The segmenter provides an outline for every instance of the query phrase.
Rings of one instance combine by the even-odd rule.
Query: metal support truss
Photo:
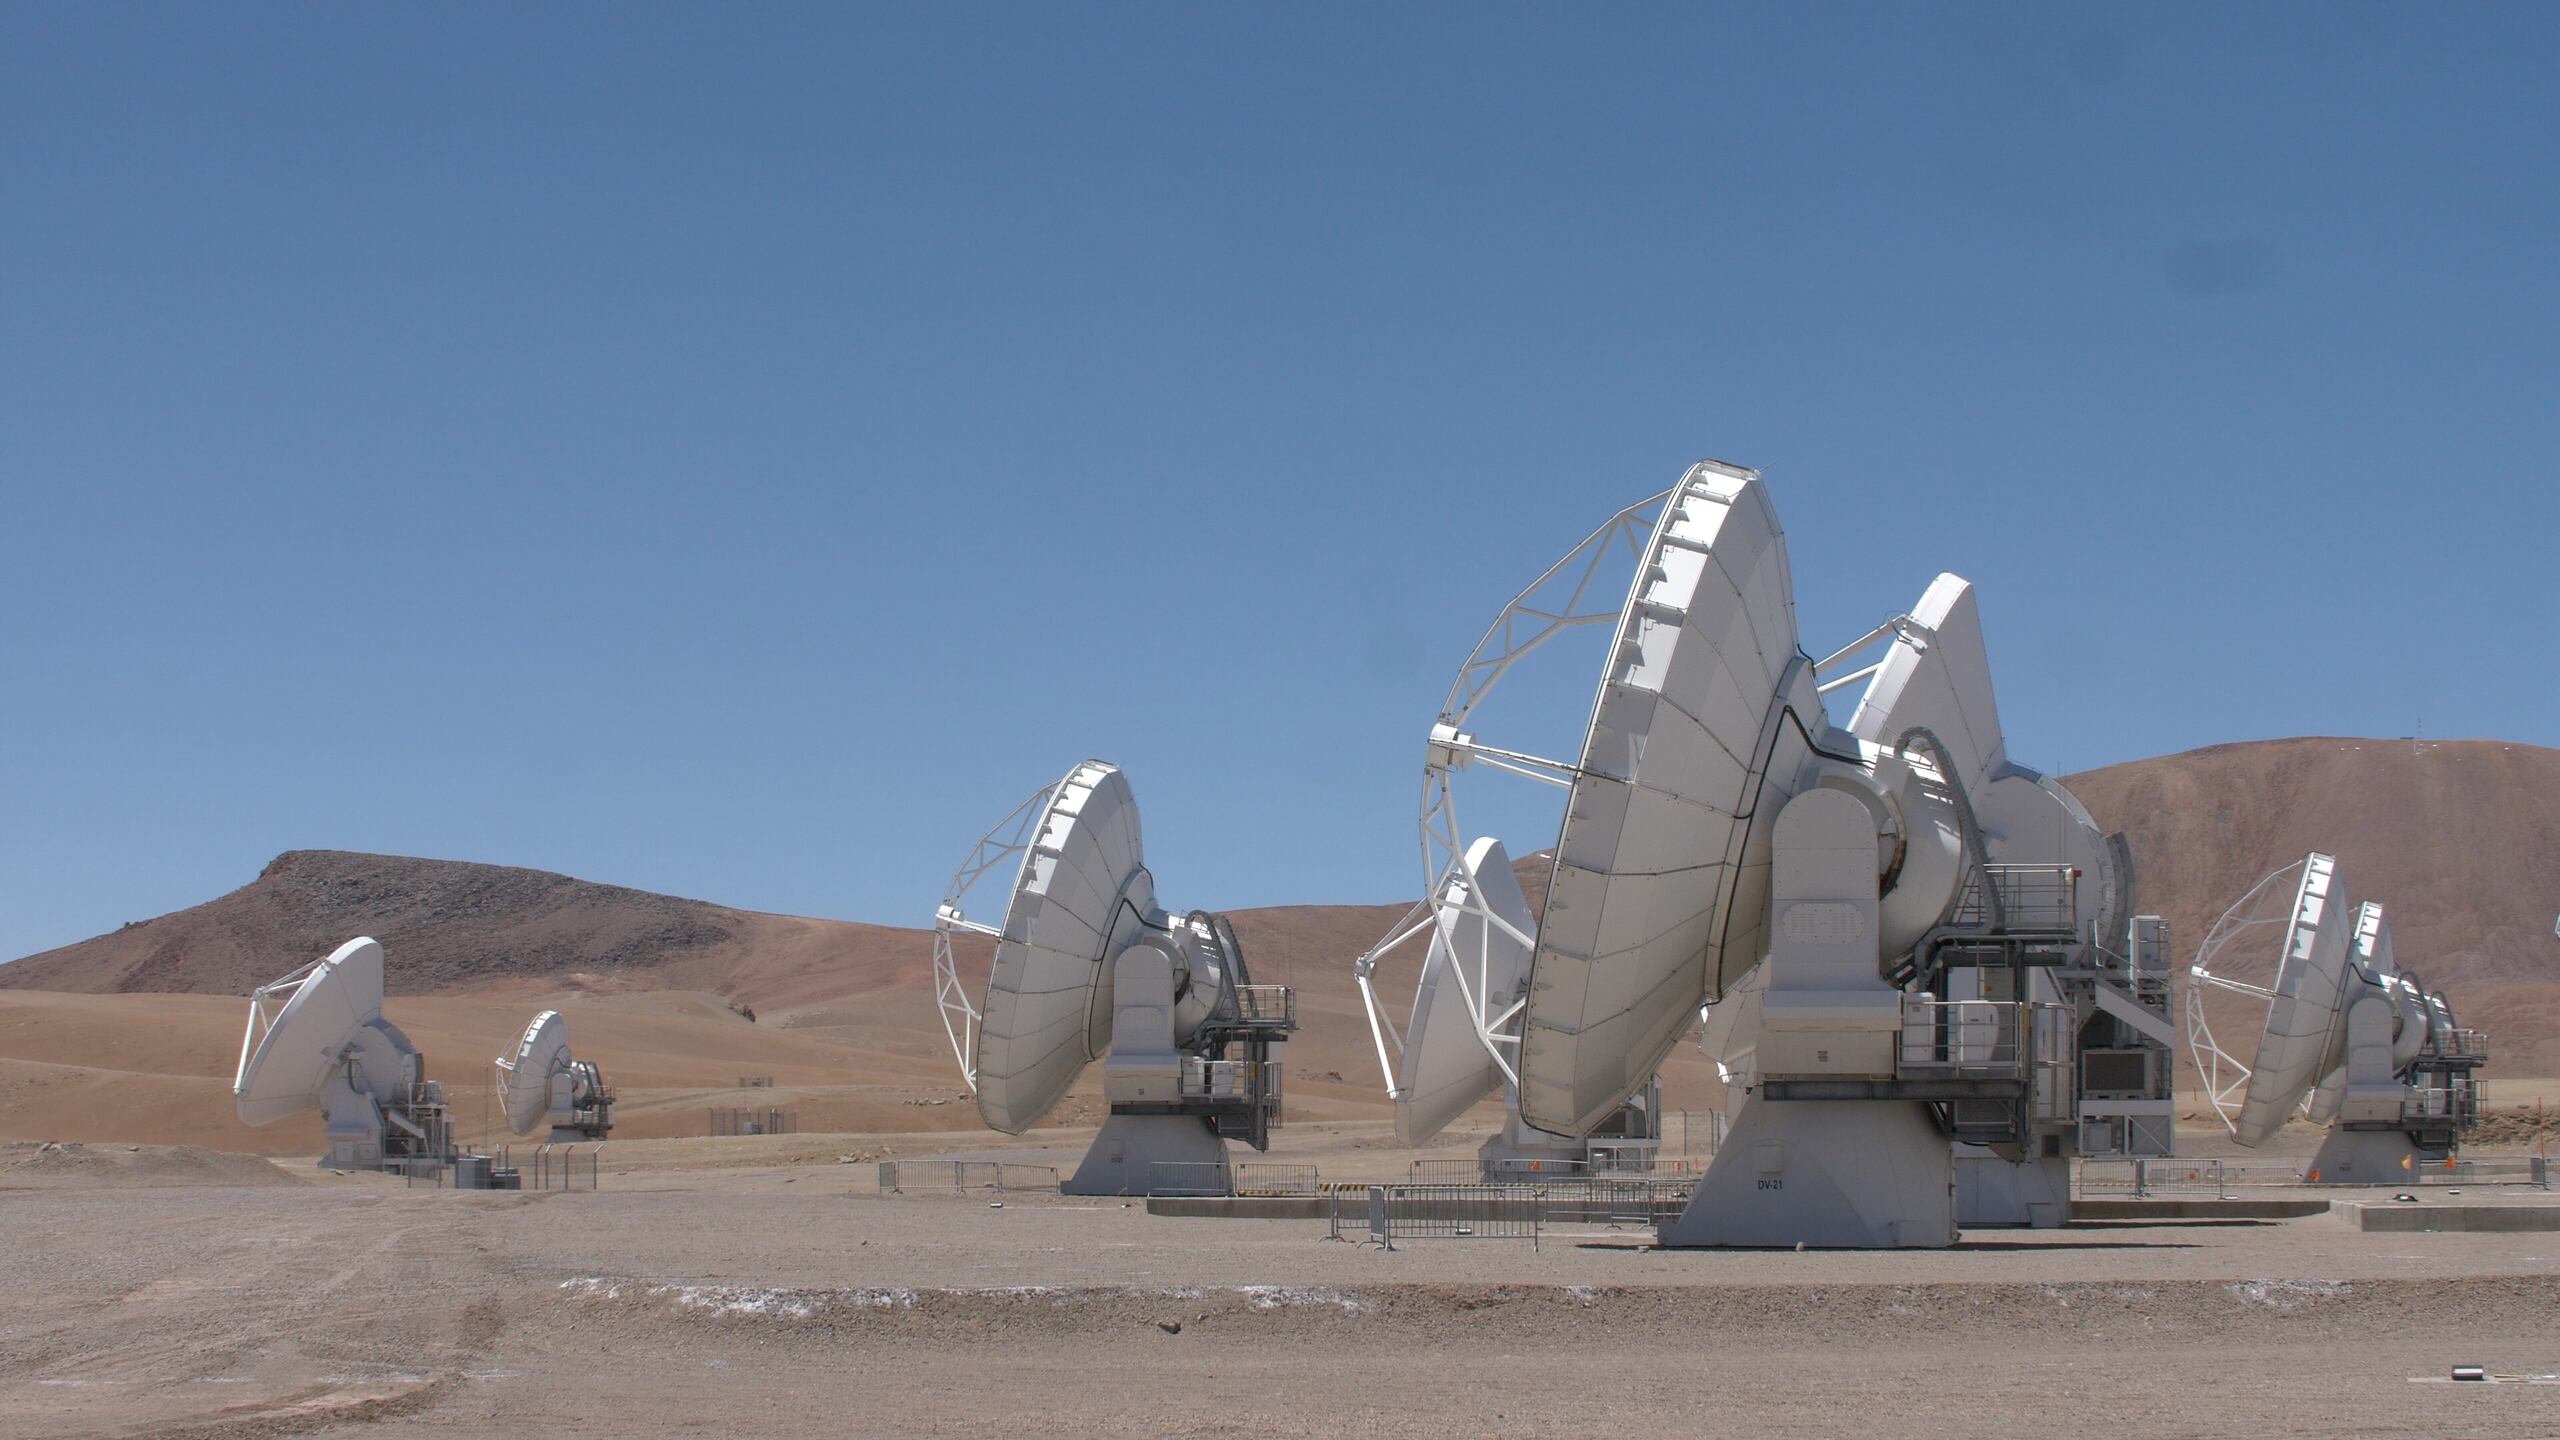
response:
[[[977,1090],[977,1044],[980,1013],[973,999],[973,990],[959,974],[953,936],[963,934],[993,939],[1001,936],[999,927],[968,919],[963,904],[990,873],[1000,873],[1009,884],[1004,900],[1010,901],[1010,885],[1057,784],[1053,782],[1041,786],[978,841],[966,862],[957,871],[936,914],[932,955],[937,1005],[956,1058],[972,1093]]]
[[[1355,975],[1391,1098],[1403,1098],[1397,1082],[1405,1042],[1376,991],[1375,972],[1382,959],[1406,945],[1464,914],[1484,920],[1483,940],[1474,956],[1456,957],[1450,976],[1460,987],[1477,1036],[1509,1084],[1517,1083],[1518,999],[1495,1012],[1489,985],[1491,938],[1496,929],[1527,946],[1536,940],[1490,910],[1467,883],[1454,774],[1475,765],[1569,790],[1579,772],[1576,764],[1480,741],[1470,728],[1477,710],[1518,662],[1558,635],[1588,627],[1616,624],[1624,608],[1628,577],[1642,560],[1661,509],[1672,492],[1666,489],[1620,511],[1506,604],[1457,674],[1428,740],[1419,814],[1425,897],[1354,963]]]
[[[2228,1131],[2233,1130],[2252,1069],[2215,1040],[2207,1013],[2206,990],[2218,990],[2258,1001],[2261,1020],[2276,997],[2275,989],[2242,981],[2213,967],[2241,960],[2250,943],[2275,930],[2277,946],[2292,916],[2292,902],[2308,860],[2291,862],[2265,875],[2219,917],[2207,934],[2190,969],[2190,992],[2185,1015],[2190,1055],[2212,1105]]]

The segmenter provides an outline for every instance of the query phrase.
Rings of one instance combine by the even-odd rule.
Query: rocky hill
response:
[[[249,884],[217,899],[0,967],[0,987],[82,993],[151,992],[242,994],[362,933],[382,939],[395,961],[385,975],[394,994],[470,989],[512,979],[538,979],[590,990],[700,988],[767,1003],[851,992],[924,960],[928,943],[917,931],[763,914],[522,868],[332,851],[294,851],[278,856]]]
[[[2065,779],[2102,825],[2126,831],[2135,857],[2141,908],[2169,918],[2178,955],[2187,960],[2220,913],[2266,873],[2317,848],[2335,855],[2351,899],[2385,904],[2402,964],[2452,996],[2466,1021],[2490,1030],[2494,1074],[2560,1075],[2560,942],[2552,932],[2560,901],[2560,750],[2490,741],[2413,741],[2318,737],[2223,745],[2104,768]]]
[[[2067,777],[2102,824],[2129,832],[2145,908],[2168,916],[2183,960],[2215,916],[2261,875],[2315,847],[2336,853],[2352,896],[2386,902],[2403,959],[2492,1033],[2502,1070],[2560,1075],[2560,943],[2551,933],[2560,898],[2560,751],[2516,744],[2303,738],[2212,747]],[[508,867],[307,850],[278,856],[250,885],[198,906],[0,967],[0,988],[79,992],[168,991],[238,995],[362,932],[385,941],[395,993],[706,990],[759,1010],[820,1006],[846,1008],[848,1023],[930,1023],[926,931],[771,915]],[[1234,914],[1258,979],[1297,986],[1310,1022],[1296,1053],[1368,1079],[1367,1033],[1347,967],[1402,911],[1398,906],[1289,906]],[[1520,862],[1533,900],[1544,890],[1544,856]],[[1544,837],[1515,837],[1523,853]]]

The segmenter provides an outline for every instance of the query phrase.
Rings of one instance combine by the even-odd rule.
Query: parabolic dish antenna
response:
[[[348,941],[325,958],[260,990],[254,998],[234,1086],[236,1109],[243,1123],[259,1127],[319,1106],[350,1045],[364,1028],[381,1019],[384,994],[383,947],[368,936]],[[287,996],[270,1019],[265,1007],[277,993]]]
[[[1451,1122],[1474,1100],[1516,1085],[1521,1003],[1536,925],[1505,851],[1486,849],[1490,838],[1467,839],[1460,822],[1458,771],[1476,769],[1570,791],[1573,766],[1555,756],[1580,739],[1587,714],[1577,685],[1565,707],[1545,716],[1533,692],[1526,718],[1518,707],[1484,708],[1507,679],[1525,669],[1588,675],[1584,658],[1550,642],[1588,632],[1595,643],[1620,624],[1628,582],[1621,574],[1641,562],[1670,490],[1621,509],[1507,602],[1461,666],[1429,735],[1419,826],[1426,896],[1354,964],[1355,977],[1404,1142],[1416,1145]],[[1400,1032],[1381,985],[1381,963],[1417,940],[1426,942],[1410,1015]],[[1516,1116],[1478,1158],[1489,1165],[1567,1156],[1545,1153],[1569,1142],[1521,1125]],[[1540,754],[1516,746],[1538,734],[1540,718],[1574,727],[1569,735]],[[1490,830],[1524,819],[1495,805]],[[1478,735],[1489,721],[1498,732],[1495,743]]]
[[[1030,1128],[1062,1099],[1085,1065],[1109,1048],[1113,1021],[1112,972],[1106,961],[1144,929],[1154,905],[1153,880],[1145,867],[1137,810],[1128,784],[1116,766],[1089,759],[1040,792],[985,838],[938,911],[936,967],[943,1013],[986,1125],[1014,1135]],[[970,922],[960,903],[974,884],[1017,854],[1019,858],[1001,925]],[[996,942],[982,1005],[971,1005],[950,940],[955,933],[985,935]]]
[[[1869,682],[1846,728],[1860,738],[1890,750],[1914,727],[1926,728],[1943,743],[1959,773],[1954,777],[1968,794],[1982,795],[2007,758],[1973,586],[1958,575],[1943,572],[1934,580],[1906,621],[1887,625],[1895,641],[1874,667],[1823,680],[1824,694],[1865,677]]]
[[[1585,1133],[1645,1084],[1705,1002],[1715,1000],[1765,953],[1770,877],[1769,821],[1800,785],[1826,723],[1809,660],[1799,651],[1789,571],[1781,531],[1756,471],[1701,461],[1667,499],[1625,602],[1573,780],[1530,974],[1522,1030],[1519,1105],[1527,1123],[1560,1134]]]
[[[567,1071],[571,1062],[566,1020],[555,1010],[543,1010],[532,1020],[511,1054],[496,1062],[503,1075],[501,1102],[510,1126],[518,1135],[529,1134],[544,1121],[552,1106],[552,1076]]]
[[[1508,1079],[1472,1019],[1477,1012],[1507,1018],[1516,1006],[1525,982],[1535,921],[1507,851],[1499,840],[1487,836],[1471,844],[1434,907],[1434,929],[1395,1077],[1397,1134],[1401,1144],[1418,1144],[1441,1131],[1475,1103],[1500,1092]]]
[[[235,1105],[244,1123],[261,1126],[316,1108],[324,1114],[325,1166],[335,1169],[395,1168],[413,1173],[446,1165],[456,1153],[441,1086],[424,1078],[421,1056],[384,1014],[384,953],[380,943],[363,936],[253,992],[234,1085]]]
[[[2274,1135],[2319,1079],[2341,1062],[2355,918],[2332,857],[2316,852],[2263,878],[2218,920],[2201,946],[2190,976],[2201,986],[2243,994],[2266,1002],[2266,1017],[2256,1054],[2244,1068],[2213,1040],[2201,989],[2189,997],[2189,1037],[2197,1068],[2206,1079],[2209,1096],[2237,1142],[2254,1148]],[[2282,926],[2274,978],[2263,986],[2233,974],[2254,939]]]
[[[1276,1053],[1297,1024],[1289,987],[1253,984],[1241,942],[1224,916],[1198,909],[1176,917],[1161,910],[1145,865],[1135,799],[1119,768],[1091,759],[1040,791],[979,842],[953,881],[936,913],[935,974],[945,1025],[989,1127],[1021,1134],[1058,1104],[1088,1061],[1104,1060],[1102,1092],[1110,1111],[1076,1172],[1060,1188],[1070,1194],[1143,1194],[1170,1188],[1223,1190],[1230,1181],[1227,1140],[1240,1139],[1261,1151],[1281,1121],[1282,1068]],[[961,948],[975,939],[993,942],[982,1005],[972,1005],[959,969]],[[1010,875],[1001,924],[970,920],[964,905],[979,883]]]

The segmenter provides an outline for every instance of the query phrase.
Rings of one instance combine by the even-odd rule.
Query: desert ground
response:
[[[2560,1234],[2367,1234],[2338,1219],[2081,1224],[2043,1233],[1980,1231],[1944,1253],[1667,1252],[1633,1229],[1376,1246],[1329,1238],[1325,1220],[1165,1219],[1133,1203],[1039,1194],[879,1194],[876,1165],[843,1158],[891,1144],[939,1154],[990,1154],[983,1135],[959,1131],[614,1142],[594,1193],[461,1193],[315,1171],[304,1161],[109,1144],[0,1150],[0,1433],[13,1436],[1082,1434],[1275,1436],[1556,1434],[2051,1435],[2097,1418],[2147,1434],[2560,1434],[2560,1384],[2451,1385],[2455,1364],[2521,1376],[2560,1373]],[[1395,1173],[1407,1157],[1371,1123],[1301,1135],[1298,1153],[1329,1173]],[[1062,1131],[1003,1153],[1050,1161],[1081,1139]]]
[[[1050,1124],[1016,1140],[980,1130],[934,1033],[898,1040],[843,1003],[745,1016],[715,995],[663,990],[552,996],[623,1099],[592,1193],[461,1193],[315,1169],[316,1120],[240,1127],[227,1094],[244,1008],[236,996],[0,991],[0,1436],[1067,1434],[1475,1436],[1599,1426],[1617,1434],[2053,1434],[2092,1409],[2156,1434],[2560,1434],[2560,1385],[2437,1383],[2458,1363],[2527,1376],[2560,1371],[2560,1234],[2368,1234],[2327,1216],[2263,1223],[2086,1224],[2044,1233],[1976,1231],[1954,1252],[1859,1253],[1661,1252],[1636,1228],[1372,1248],[1322,1220],[1170,1219],[1125,1202],[1033,1193],[879,1193],[880,1159],[993,1158],[1068,1171],[1092,1132],[1091,1079]],[[1289,1120],[1269,1155],[1342,1183],[1402,1178],[1415,1158],[1462,1159],[1500,1117],[1487,1105],[1422,1152],[1399,1146],[1368,1077],[1324,1048],[1293,1066]],[[488,1061],[535,1003],[514,994],[395,996],[388,1011],[423,1048],[471,1142],[528,1147],[486,1124]],[[2533,1107],[2560,1102],[2560,1085],[2493,1076],[2481,1154],[2537,1145]],[[710,1107],[783,1105],[804,1134],[706,1137]],[[1714,1096],[1688,1066],[1673,1075],[1674,1107],[1699,1116]],[[2199,1114],[2182,1131],[2197,1156],[2232,1150]]]
[[[2145,1435],[2560,1435],[2560,1383],[2452,1384],[2452,1366],[2560,1377],[2560,1232],[2372,1234],[2336,1217],[2085,1222],[2048,1232],[1978,1231],[1941,1253],[1663,1252],[1632,1227],[1373,1247],[1318,1220],[1173,1219],[1129,1203],[1037,1193],[880,1193],[879,1161],[990,1157],[1067,1172],[1102,1115],[1097,1071],[1026,1137],[980,1130],[933,1005],[925,931],[766,915],[505,867],[297,850],[220,898],[0,968],[0,1437],[541,1434],[581,1436],[1014,1435],[2054,1435],[2097,1424]],[[2183,956],[2219,906],[2271,866],[2322,844],[2402,921],[2402,944],[2493,1038],[2477,1157],[2547,1148],[2560,1074],[2560,982],[2546,920],[2559,848],[2539,807],[2492,803],[2560,785],[2560,753],[2522,747],[2295,740],[2199,751],[2074,778],[2103,820],[2134,830],[2150,907],[2172,916]],[[531,1150],[495,1123],[490,1063],[539,1008],[559,1008],[618,1096],[592,1192],[465,1193],[316,1170],[317,1115],[248,1129],[231,1105],[247,990],[358,933],[386,943],[391,1018],[420,1047],[468,1146]],[[1415,1159],[1464,1159],[1501,1116],[1484,1105],[1422,1152],[1396,1143],[1349,960],[1403,912],[1395,906],[1293,906],[1234,914],[1258,980],[1294,986],[1302,1027],[1284,1052],[1288,1119],[1269,1156],[1345,1184],[1400,1179]],[[1692,1044],[1663,1069],[1670,1152],[1703,1150],[1722,1089]],[[2180,1122],[2180,1154],[2285,1170],[2318,1143],[2307,1126],[2243,1157],[2195,1099]],[[712,1139],[713,1110],[781,1108],[799,1133]]]

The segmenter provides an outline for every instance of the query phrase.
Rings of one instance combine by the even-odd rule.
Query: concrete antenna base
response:
[[[2395,1129],[2350,1129],[2342,1125],[2333,1127],[2303,1175],[2305,1183],[2386,1185],[2410,1183],[2417,1178],[2417,1170],[2426,1163],[2425,1157],[2405,1132]]]
[[[1959,1222],[1968,1226],[2058,1228],[2070,1218],[2072,1186],[2070,1157],[2042,1157],[2012,1162],[1984,1147],[1959,1143],[1954,1149]]]
[[[1150,1115],[1111,1113],[1073,1176],[1060,1187],[1063,1194],[1101,1196],[1150,1194],[1161,1188],[1227,1193],[1233,1189],[1227,1142],[1216,1134],[1207,1119],[1194,1115]],[[1182,1167],[1168,1172],[1158,1172],[1159,1164]]]
[[[1897,1102],[1778,1101],[1746,1100],[1683,1213],[1659,1232],[1665,1247],[1943,1248],[1956,1242],[1953,1165],[1949,1144],[1921,1105]]]

